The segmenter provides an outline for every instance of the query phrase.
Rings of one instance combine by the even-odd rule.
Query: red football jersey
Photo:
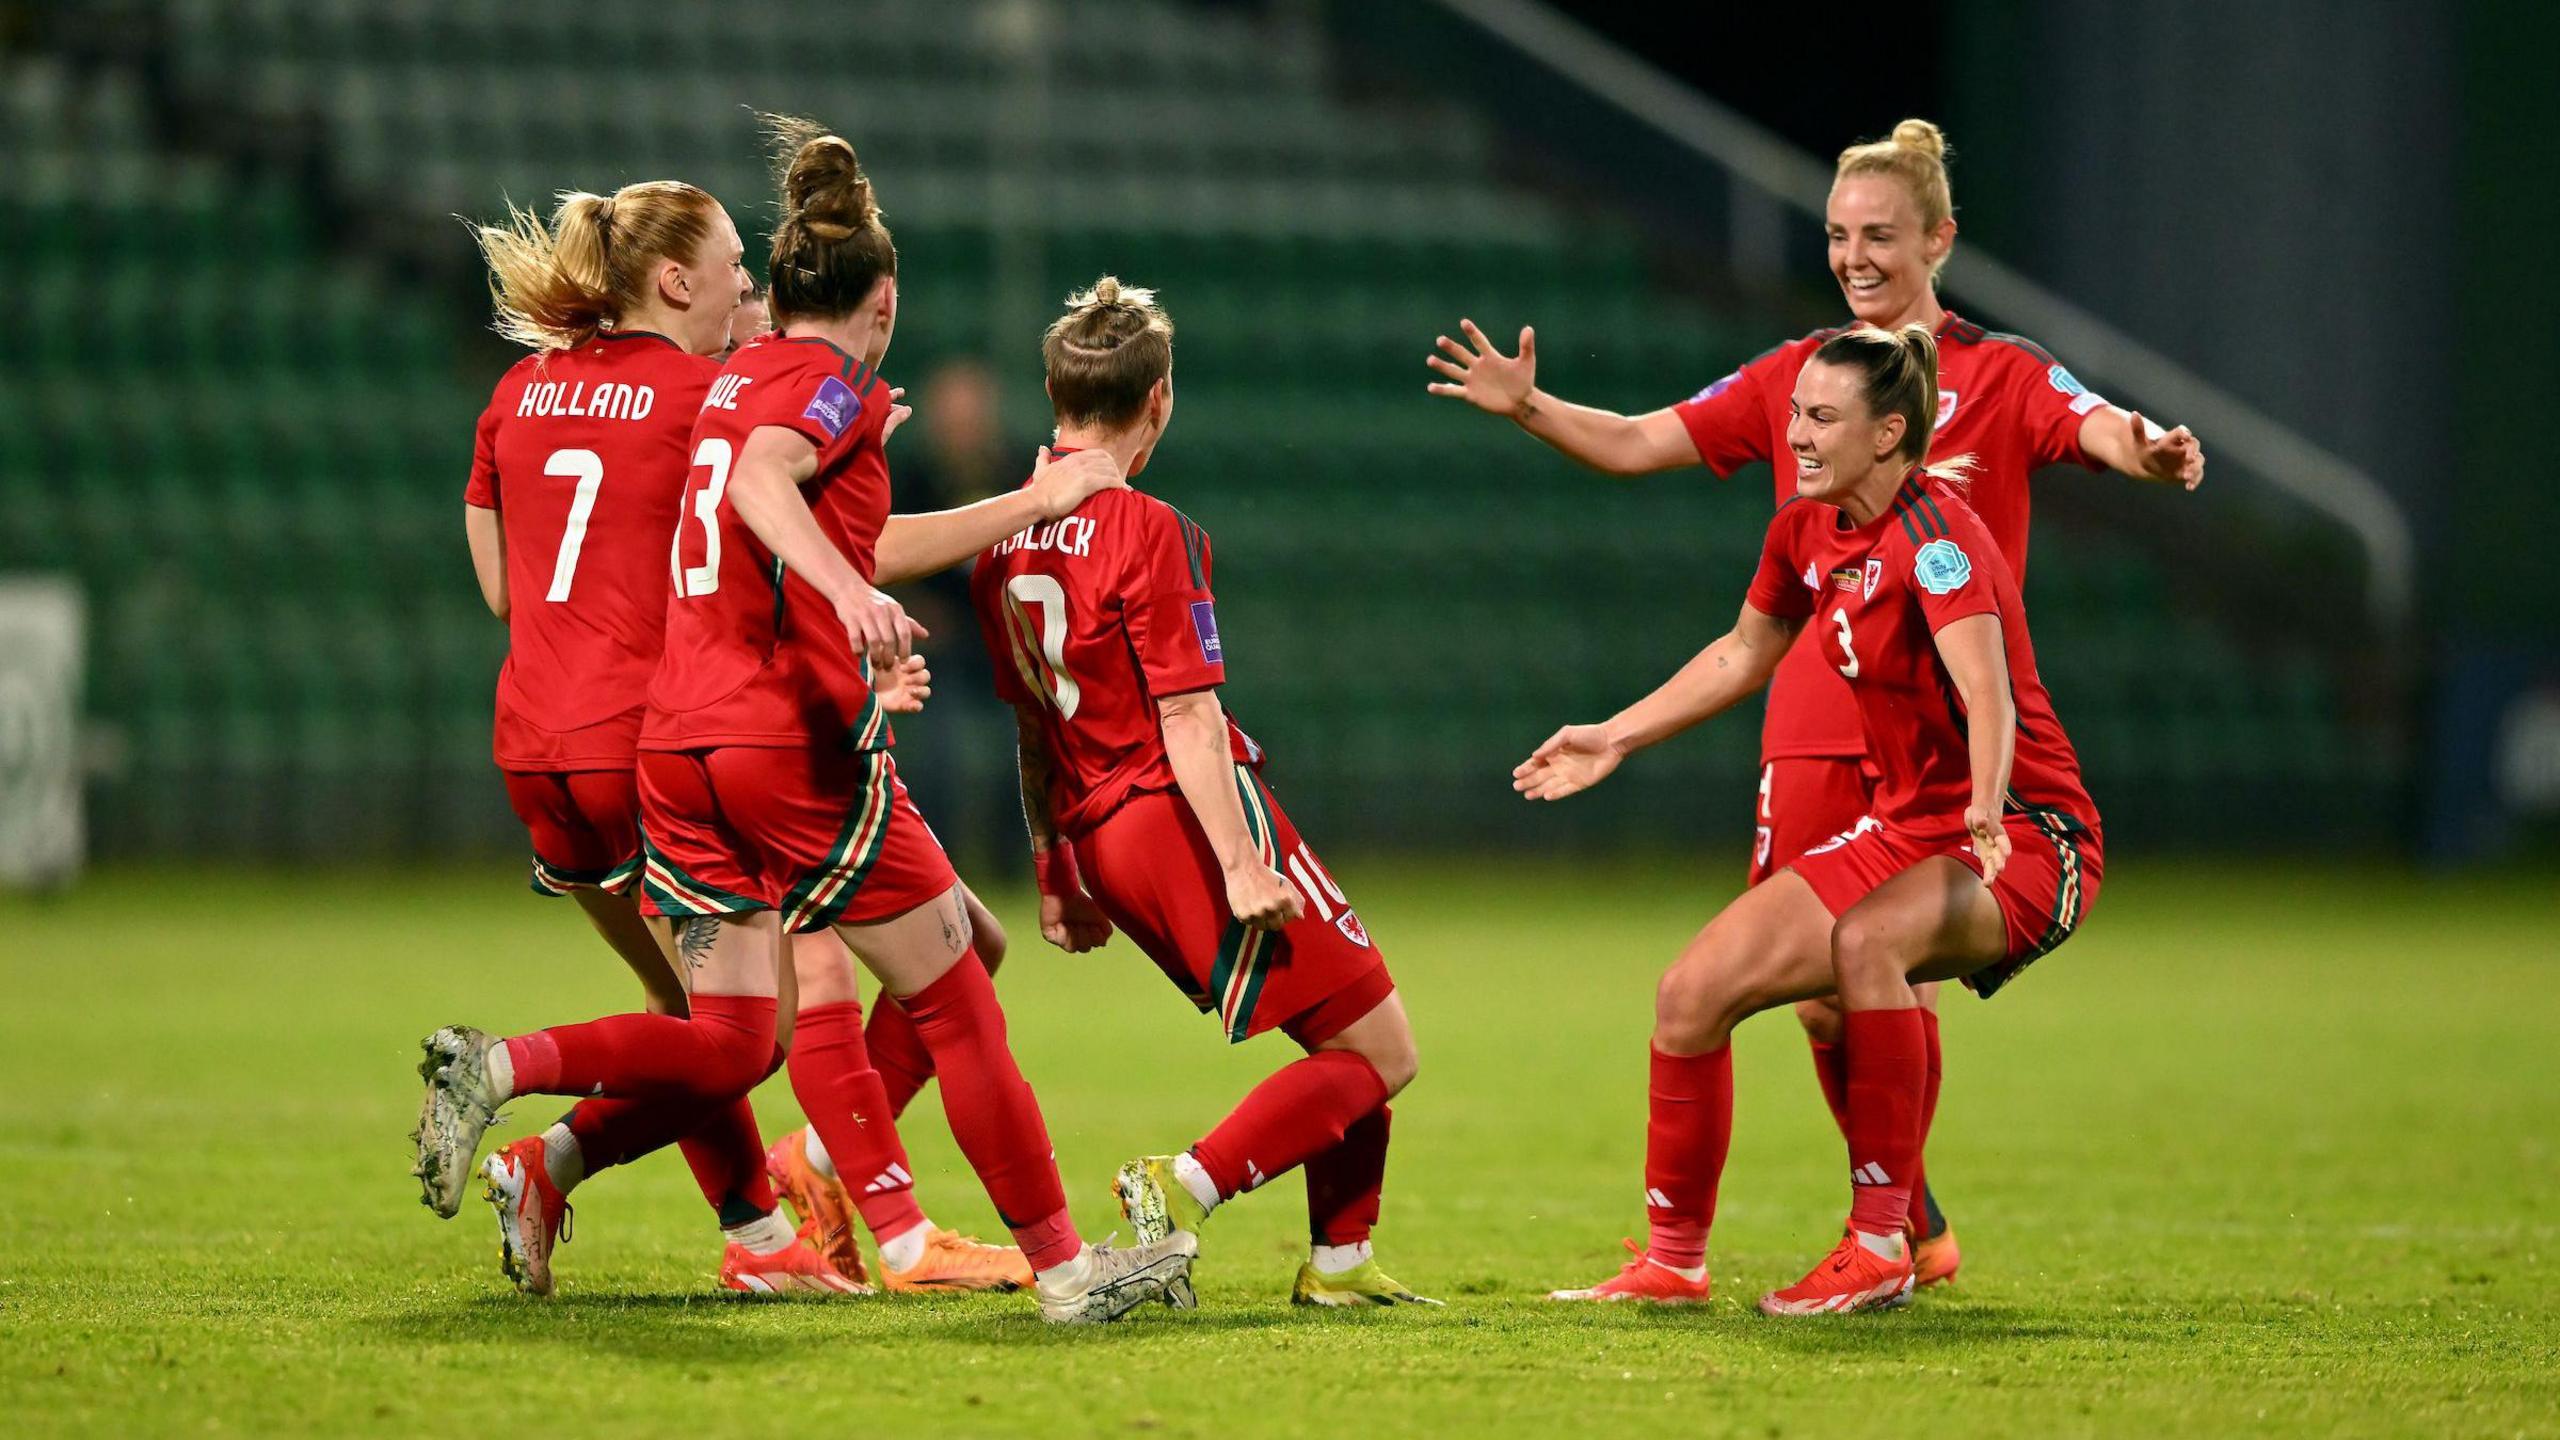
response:
[[[1948,311],[1936,333],[1940,361],[1938,418],[1930,452],[1935,456],[1973,455],[1969,494],[2011,573],[2023,584],[2029,538],[2029,474],[2041,466],[2067,462],[2098,468],[2078,444],[2079,429],[2089,412],[2105,404],[2039,346],[2021,337],[1991,332]],[[1674,407],[1705,464],[1721,478],[1756,460],[1771,462],[1779,505],[1796,498],[1796,461],[1785,440],[1793,383],[1813,352],[1840,329],[1819,330],[1767,352]],[[1763,759],[1859,755],[1863,744],[1841,682],[1829,666],[1800,647],[1786,659],[1773,683],[1763,733]]]
[[[1856,527],[1838,507],[1799,499],[1782,507],[1769,528],[1748,602],[1766,614],[1805,621],[1810,632],[1793,651],[1814,656],[1852,692],[1868,755],[1879,772],[1874,818],[1918,839],[1961,834],[1972,783],[1965,712],[1933,639],[1940,627],[1973,615],[1998,615],[2018,720],[2008,808],[2057,811],[2093,829],[2099,819],[2081,781],[2078,762],[2040,679],[2018,587],[1998,553],[1991,530],[1947,480],[1915,473],[1882,516]]]
[[[1160,729],[1157,698],[1217,687],[1226,678],[1211,586],[1212,549],[1206,532],[1167,503],[1133,489],[1098,492],[1069,517],[1025,529],[980,556],[970,582],[981,635],[991,657],[999,695],[1013,705],[1037,705],[1051,764],[1050,813],[1062,833],[1079,836],[1136,794],[1177,788]],[[1262,752],[1229,716],[1230,753],[1237,762],[1259,766]]]
[[[655,750],[841,744],[853,749],[887,749],[894,737],[870,690],[867,669],[828,601],[800,575],[788,573],[726,500],[731,469],[755,428],[774,425],[800,434],[818,448],[817,469],[801,490],[822,530],[865,578],[875,574],[875,546],[890,510],[889,478],[880,436],[890,409],[888,387],[871,368],[824,339],[766,334],[740,349],[712,382],[691,432],[691,464],[674,533],[664,655],[649,690],[640,748]]]
[[[574,350],[525,357],[504,375],[478,423],[467,504],[499,510],[506,551],[510,647],[497,689],[493,752],[501,768],[534,771],[626,768],[634,763],[641,708],[660,654],[666,614],[664,552],[685,480],[687,434],[718,364],[653,333],[606,334]]]

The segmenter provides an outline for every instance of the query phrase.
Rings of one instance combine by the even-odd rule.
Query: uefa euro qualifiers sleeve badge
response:
[[[1941,538],[1929,542],[1916,551],[1914,573],[1917,583],[1931,595],[1945,596],[1963,587],[1971,579],[1970,559],[1952,540]]]

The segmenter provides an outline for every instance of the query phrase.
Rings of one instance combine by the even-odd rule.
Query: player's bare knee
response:
[[[1855,911],[1836,922],[1832,937],[1833,970],[1843,999],[1850,1000],[1862,992],[1898,987],[1903,983],[1907,968],[1906,939],[1891,926]]]
[[[1418,1072],[1418,1057],[1409,1026],[1397,1025],[1386,1033],[1367,1040],[1358,1051],[1375,1069],[1384,1085],[1388,1099],[1392,1099],[1410,1085]]]
[[[1715,1047],[1742,1016],[1741,1001],[1729,969],[1686,958],[1666,971],[1657,987],[1655,1041],[1675,1053],[1697,1053]]]
[[[1821,997],[1798,1002],[1793,1009],[1803,1029],[1812,1040],[1825,1044],[1838,1044],[1845,1026],[1844,1014],[1835,998]]]

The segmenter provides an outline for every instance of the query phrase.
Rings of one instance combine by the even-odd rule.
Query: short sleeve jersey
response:
[[[1949,312],[1939,327],[1940,390],[1933,456],[1973,455],[1968,492],[2009,571],[2024,583],[2030,518],[2029,476],[2035,469],[2060,462],[2098,468],[2079,445],[2078,432],[2087,414],[2106,403],[2033,341],[1984,329]],[[1796,463],[1785,439],[1794,380],[1816,349],[1841,330],[1831,327],[1774,348],[1674,407],[1705,464],[1721,478],[1754,461],[1769,461],[1774,473],[1776,500],[1781,506],[1796,497]],[[1783,664],[1772,686],[1763,738],[1763,759],[1860,754],[1860,737],[1837,676],[1800,647]]]
[[[690,467],[669,559],[665,653],[650,688],[641,749],[690,750],[728,746],[888,748],[894,737],[870,689],[867,664],[858,657],[831,604],[805,579],[786,570],[737,513],[726,492],[733,468],[755,429],[776,426],[801,436],[817,449],[817,469],[800,489],[823,533],[866,578],[876,572],[876,543],[889,514],[889,477],[880,439],[890,407],[888,388],[872,368],[823,339],[768,334],[740,349],[712,382],[692,429]]]
[[[537,771],[627,768],[634,762],[642,706],[660,654],[665,620],[665,549],[685,482],[687,433],[718,365],[653,333],[605,334],[571,350],[526,357],[504,375],[478,423],[467,504],[499,511],[506,552],[510,645],[497,689],[493,752],[502,768]]]
[[[2017,735],[2007,809],[2056,815],[2095,829],[2099,819],[2081,781],[2078,762],[2040,678],[2019,592],[1986,524],[1947,481],[1915,471],[1883,515],[1860,527],[1834,506],[1800,499],[1781,507],[1768,531],[1748,601],[1766,614],[1802,621],[1810,632],[1790,653],[1813,655],[1852,692],[1867,754],[1880,773],[1874,812],[1876,819],[1919,840],[1961,835],[1972,782],[1966,710],[1936,648],[1935,633],[1953,622],[1984,613],[1998,616],[2017,717]]]
[[[1212,590],[1212,550],[1207,533],[1168,503],[1134,490],[1107,490],[1092,496],[1072,515],[1023,530],[982,554],[973,569],[971,589],[982,640],[991,656],[999,695],[1016,706],[1036,708],[1051,763],[1048,798],[1053,821],[1068,836],[1082,835],[1135,795],[1177,786],[1159,728],[1158,699],[1221,686],[1226,673]],[[1263,753],[1229,717],[1230,752],[1237,762],[1259,766]]]

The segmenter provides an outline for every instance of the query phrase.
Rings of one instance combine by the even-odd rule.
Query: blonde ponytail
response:
[[[564,191],[548,225],[531,211],[509,204],[505,223],[471,227],[488,268],[497,333],[539,351],[568,350],[586,344],[646,299],[650,269],[663,258],[690,262],[709,235],[717,202],[706,192],[683,182],[659,181],[630,185],[610,196]]]

